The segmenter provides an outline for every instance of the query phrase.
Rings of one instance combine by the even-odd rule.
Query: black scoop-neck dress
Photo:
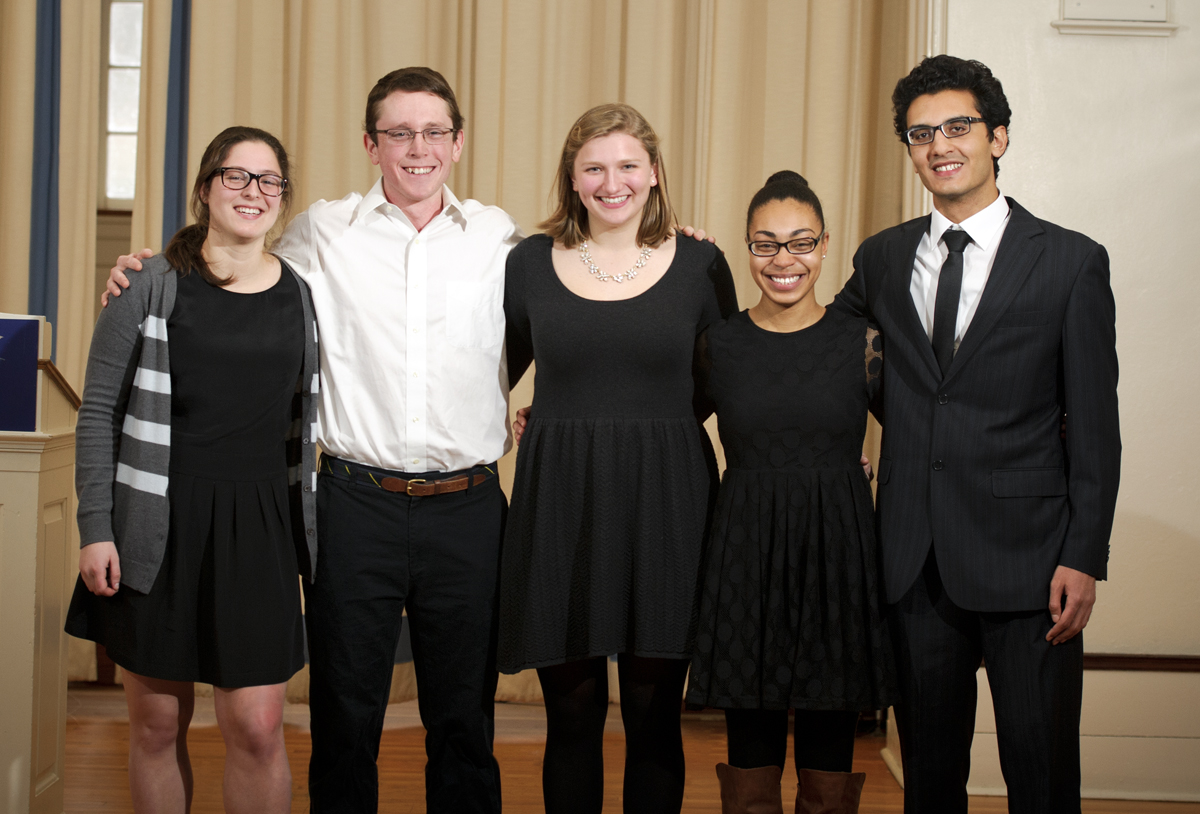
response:
[[[523,241],[509,256],[506,277],[507,359],[513,381],[536,359],[535,390],[531,416],[519,448],[501,563],[499,669],[506,672],[619,653],[679,659],[690,658],[694,633],[696,589],[710,495],[703,431],[693,411],[693,364],[696,335],[735,307],[732,279],[722,253],[714,245],[680,237],[671,267],[655,285],[636,297],[615,301],[591,301],[568,290],[553,268],[551,238],[539,234]]]

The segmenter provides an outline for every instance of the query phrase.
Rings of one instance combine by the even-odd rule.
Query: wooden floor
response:
[[[66,750],[65,807],[67,814],[132,812],[125,770],[129,731],[121,689],[73,688],[69,694]],[[502,771],[505,814],[528,814],[541,811],[540,773],[544,740],[544,717],[540,706],[498,704],[495,752]],[[389,707],[380,758],[381,814],[420,814],[425,811],[423,795],[423,735],[413,702]],[[724,717],[713,713],[687,713],[682,727],[688,768],[683,812],[720,812],[719,793],[713,767],[725,757]],[[199,699],[189,739],[195,780],[193,814],[221,812],[221,779],[224,749],[209,699]],[[869,735],[858,738],[854,770],[868,774],[860,809],[863,814],[902,813],[902,791],[878,756],[884,739]],[[285,733],[293,775],[293,812],[307,812],[306,773],[310,749],[306,706],[289,706],[285,716]],[[623,742],[617,710],[611,712],[605,738],[606,812],[620,812]],[[1200,814],[1200,804],[1084,800],[1083,812],[1132,814]],[[972,797],[971,814],[1007,811],[1004,798]],[[796,780],[785,772],[784,799],[794,798]]]

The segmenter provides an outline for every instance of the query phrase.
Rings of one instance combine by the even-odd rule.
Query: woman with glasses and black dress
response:
[[[313,492],[314,451],[305,434],[315,421],[317,361],[316,326],[307,288],[281,260],[266,252],[267,236],[289,208],[288,157],[278,140],[262,130],[234,126],[217,135],[204,153],[190,202],[197,222],[176,233],[163,255],[147,260],[142,274],[130,275],[130,289],[103,309],[93,335],[77,432],[78,521],[81,535],[80,574],[65,628],[69,633],[101,643],[122,670],[130,721],[129,778],[135,812],[184,811],[191,805],[192,781],[186,738],[194,703],[194,681],[214,684],[215,713],[226,745],[224,800],[228,812],[289,812],[292,781],[281,728],[286,682],[304,663],[298,574],[312,572],[316,556]]]
[[[700,594],[699,628],[689,681],[688,703],[726,709],[729,763],[718,766],[724,812],[782,812],[780,781],[786,755],[789,708],[795,710],[795,760],[799,782],[796,812],[854,812],[865,776],[850,774],[858,712],[881,709],[891,703],[894,683],[869,482],[859,462],[869,406],[878,392],[882,364],[880,335],[864,321],[819,306],[814,291],[829,241],[820,201],[800,175],[785,171],[774,174],[752,200],[746,220],[751,275],[762,292],[759,304],[709,328],[698,341],[698,386],[707,410],[716,410],[727,466],[719,491]]]

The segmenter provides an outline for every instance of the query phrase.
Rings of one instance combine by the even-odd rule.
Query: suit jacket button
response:
[[[944,467],[943,461],[939,460],[935,460],[932,465],[933,470],[937,471],[941,471]]]
[[[949,401],[949,397],[947,394],[943,393],[939,394],[937,398],[938,404],[943,405],[947,404]]]

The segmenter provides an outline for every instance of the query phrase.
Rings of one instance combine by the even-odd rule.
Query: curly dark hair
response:
[[[917,97],[947,90],[965,90],[971,93],[980,116],[987,125],[989,142],[993,139],[995,127],[1010,128],[1011,110],[1001,84],[986,65],[976,60],[966,60],[948,55],[940,55],[926,58],[907,75],[898,81],[892,96],[895,133],[903,141],[907,127],[907,113],[911,104]],[[993,158],[995,174],[999,175],[999,159]]]

